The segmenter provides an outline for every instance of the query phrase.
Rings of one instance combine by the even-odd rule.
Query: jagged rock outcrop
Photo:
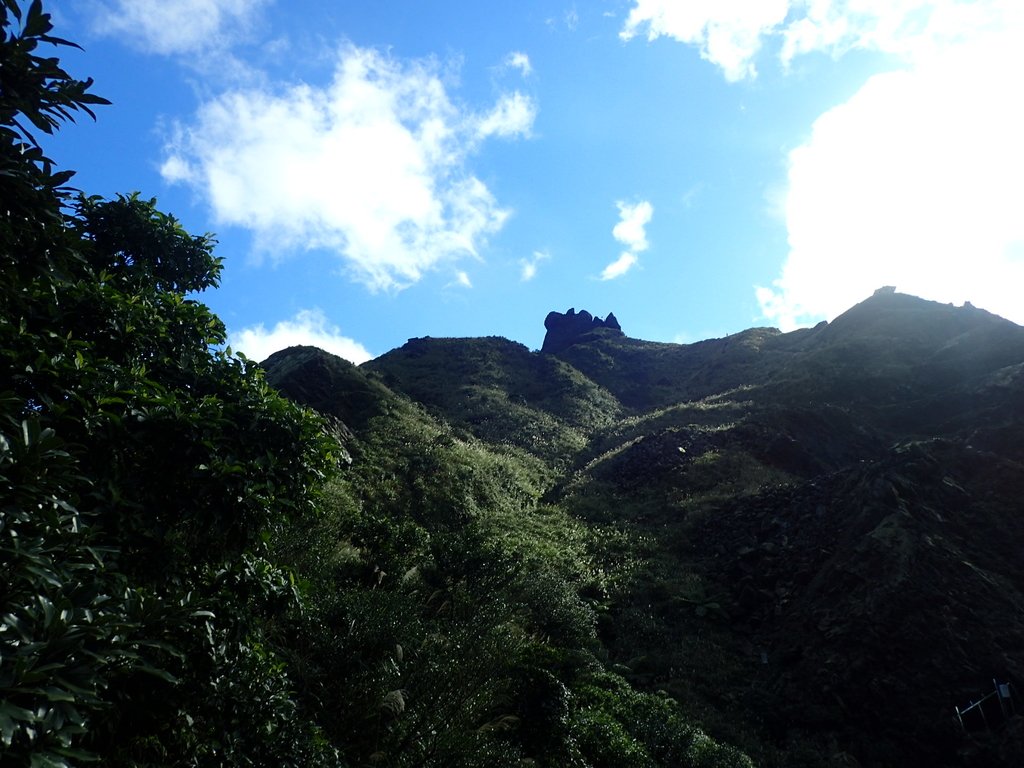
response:
[[[621,326],[613,313],[609,313],[607,317],[603,320],[585,310],[576,313],[574,308],[570,308],[565,314],[553,311],[548,314],[544,322],[547,332],[542,347],[542,352],[549,353],[556,353],[582,340],[586,336],[596,330],[603,328],[622,336]]]

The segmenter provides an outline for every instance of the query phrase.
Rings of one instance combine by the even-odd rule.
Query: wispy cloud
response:
[[[184,54],[224,47],[249,30],[265,6],[274,0],[113,0],[100,4],[93,21],[93,30],[100,34],[117,37],[131,46],[153,53],[165,55]]]
[[[613,229],[612,234],[615,239],[628,247],[631,252],[636,253],[646,250],[649,246],[646,236],[646,225],[650,222],[653,215],[653,207],[649,201],[642,201],[632,204],[620,201],[616,203],[619,210],[620,220]]]
[[[784,209],[790,248],[780,275],[770,286],[756,288],[763,314],[784,329],[831,318],[883,284],[943,302],[970,302],[1024,323],[1018,289],[1024,284],[1024,192],[1019,180],[1024,177],[1024,115],[1009,94],[1019,88],[1019,72],[1024,71],[1024,15],[1019,4],[1001,4],[1005,12],[996,22],[997,4],[984,2],[971,5],[945,4],[910,28],[904,16],[894,16],[879,24],[880,37],[912,53],[906,68],[874,76],[848,101],[818,118],[808,141],[791,152]],[[921,3],[905,2],[894,13]]]
[[[575,32],[579,26],[580,20],[580,16],[575,4],[574,4],[566,10],[562,12],[561,17],[550,16],[545,19],[545,24],[550,28],[554,29],[563,25],[570,32]]]
[[[498,136],[504,138],[519,136],[529,137],[536,115],[536,107],[531,98],[517,91],[501,96],[495,107],[478,121],[477,133],[480,138],[486,138],[490,136]]]
[[[516,69],[525,77],[529,77],[533,71],[532,65],[528,55],[520,51],[512,51],[505,58],[503,64],[506,69]]]
[[[613,227],[612,234],[614,239],[626,246],[628,250],[620,254],[619,258],[605,267],[601,274],[601,280],[614,279],[623,275],[631,269],[638,261],[637,254],[648,249],[649,245],[646,235],[646,227],[653,217],[653,207],[649,201],[641,201],[634,203],[616,202],[619,211],[620,221]]]
[[[564,13],[564,21],[567,28],[571,31],[575,31],[579,25],[580,17],[575,4]]]
[[[419,280],[426,270],[467,257],[477,258],[481,245],[503,225],[508,213],[469,168],[468,160],[487,138],[528,135],[536,111],[531,99],[518,93],[506,94],[492,108],[479,112],[455,104],[449,97],[435,61],[403,61],[348,44],[339,51],[333,80],[323,87],[301,84],[228,91],[202,105],[191,122],[179,125],[161,169],[165,179],[192,185],[211,206],[219,222],[252,230],[258,251],[277,254],[319,247],[337,252],[354,276],[373,290],[401,288]]]
[[[889,0],[821,0],[806,5],[793,3],[801,12],[779,31],[783,41],[779,59],[787,64],[798,55],[822,51],[837,57],[852,49],[870,49],[907,56],[911,60],[954,42],[966,40],[982,27],[1002,25],[1007,14],[1020,14],[1019,5],[1011,0]]]
[[[543,251],[534,251],[531,258],[527,259],[520,259],[520,277],[521,281],[526,282],[530,281],[536,276],[539,263],[550,258],[550,254]]]
[[[629,252],[623,252],[616,260],[606,266],[602,271],[600,278],[605,281],[617,278],[627,273],[637,262],[637,256]]]
[[[233,350],[241,352],[251,359],[258,361],[264,360],[274,352],[293,346],[305,345],[314,346],[358,364],[371,359],[372,355],[362,344],[342,334],[340,328],[330,323],[322,311],[318,309],[300,310],[293,318],[279,322],[269,332],[262,323],[230,333],[228,341]]]
[[[761,46],[763,37],[776,29],[786,18],[790,3],[786,0],[734,0],[730,3],[719,0],[691,0],[687,3],[676,0],[635,0],[620,34],[621,39],[629,41],[645,30],[648,41],[664,36],[698,47],[703,58],[721,67],[727,79],[734,81],[757,74],[753,60]]]
[[[815,0],[692,0],[686,3],[675,0],[634,0],[619,37],[628,41],[643,33],[651,41],[664,36],[699,48],[701,57],[721,68],[727,80],[734,81],[756,76],[755,60],[767,40],[779,41],[779,60],[787,67],[797,56],[821,51],[837,57],[852,49],[875,50],[914,58],[923,51],[963,39],[981,26],[1001,26],[1008,14],[1020,15],[1019,3],[1009,0]]]

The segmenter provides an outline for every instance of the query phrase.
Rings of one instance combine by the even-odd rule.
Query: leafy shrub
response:
[[[263,558],[264,540],[276,528],[313,511],[316,488],[334,464],[335,448],[318,419],[271,391],[254,365],[211,348],[224,342],[224,326],[205,306],[184,296],[217,284],[221,267],[209,236],[190,236],[178,222],[135,194],[109,201],[77,196],[63,186],[70,177],[44,156],[31,131],[52,132],[64,118],[104,102],[36,49],[61,44],[38,0],[24,9],[14,0],[3,0],[0,51],[0,195],[6,210],[0,222],[0,574],[0,729],[5,765],[62,766],[101,758],[107,764],[191,764],[216,760],[232,764],[309,765],[331,756],[291,693],[292,684],[270,641],[270,617],[286,618],[296,601],[288,579]]]

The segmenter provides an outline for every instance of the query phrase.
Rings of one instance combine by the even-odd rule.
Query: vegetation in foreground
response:
[[[38,50],[59,45],[39,4],[0,0],[4,15],[0,102],[0,621],[0,761],[5,765],[426,765],[884,767],[895,765],[1017,767],[1024,749],[1021,717],[996,728],[960,728],[952,713],[1002,680],[1024,691],[1024,587],[1019,568],[1024,477],[1024,329],[977,309],[936,304],[883,289],[832,322],[787,334],[763,328],[689,345],[651,344],[607,328],[561,339],[556,352],[536,353],[505,339],[416,339],[359,368],[311,347],[281,351],[259,366],[221,351],[225,329],[194,297],[216,284],[221,267],[208,236],[194,237],[137,194],[108,201],[74,194],[32,137],[103,102]]]
[[[147,765],[630,766],[749,766],[749,759],[693,726],[670,696],[638,691],[610,667],[596,630],[602,598],[630,566],[616,558],[628,533],[583,525],[539,498],[549,485],[547,464],[513,445],[499,450],[432,418],[417,406],[380,388],[357,435],[279,396],[256,365],[222,350],[225,328],[194,295],[216,285],[221,268],[209,236],[194,236],[138,194],[107,200],[75,194],[34,137],[106,102],[61,69],[47,48],[70,44],[54,36],[40,2],[3,1],[0,79],[0,493],[0,756],[5,766]]]

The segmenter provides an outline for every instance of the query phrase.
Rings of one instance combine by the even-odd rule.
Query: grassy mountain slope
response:
[[[552,467],[563,468],[568,460],[587,445],[591,433],[611,425],[621,413],[622,407],[611,393],[556,357],[532,354],[524,346],[499,337],[470,339],[417,338],[365,365],[364,369],[379,374],[384,382],[486,442],[513,445],[541,458]]]
[[[1010,554],[1023,540],[1016,513],[1022,480],[1020,360],[1024,359],[1024,329],[976,309],[947,306],[882,292],[827,325],[793,334],[767,336],[756,357],[744,353],[734,370],[756,373],[736,391],[703,399],[700,421],[691,402],[654,410],[651,431],[633,425],[622,433],[626,439],[574,482],[564,503],[584,516],[621,516],[627,511],[660,542],[647,578],[620,601],[636,614],[636,637],[615,621],[622,658],[644,646],[641,676],[729,723],[756,721],[782,755],[747,747],[767,761],[790,766],[800,753],[812,765],[824,755],[850,755],[865,765],[918,764],[1015,764],[1022,745],[1016,729],[974,743],[951,725],[952,706],[977,699],[995,677],[1020,680],[1022,582]],[[707,648],[685,648],[702,630],[677,605],[688,589],[716,608],[704,610],[720,639]],[[685,393],[700,374],[688,367],[680,378]],[[688,676],[678,673],[697,651],[699,661]],[[739,383],[718,371],[727,386]]]
[[[565,616],[587,616],[594,634],[572,638],[633,689],[675,700],[681,718],[742,749],[766,766],[1015,765],[1024,745],[1017,722],[999,731],[963,733],[953,722],[954,709],[986,693],[994,677],[1024,689],[1024,582],[1014,562],[1024,534],[1017,513],[1024,482],[1024,329],[973,307],[956,308],[882,290],[830,323],[788,334],[762,328],[690,345],[659,344],[593,331],[555,354],[533,353],[505,339],[416,339],[358,369],[320,355],[304,388],[296,389],[284,373],[308,352],[282,352],[268,363],[271,382],[362,432],[356,443],[378,446],[370,465],[392,462],[393,498],[432,498],[435,509],[475,509],[470,517],[447,521],[454,531],[470,520],[534,568],[556,572]],[[418,441],[394,434],[396,413],[427,427]],[[345,369],[326,386],[322,366]],[[371,404],[352,394],[372,390]]]
[[[493,427],[478,421],[475,403],[460,412],[465,419],[456,424],[435,417],[438,402],[460,402],[438,396],[426,407],[388,389],[379,375],[312,348],[292,348],[265,361],[268,380],[285,393],[336,418],[352,463],[330,488],[325,501],[326,516],[306,528],[292,527],[276,544],[276,555],[305,577],[315,628],[289,644],[293,673],[320,704],[321,727],[351,765],[389,765],[690,766],[750,766],[746,756],[711,739],[689,721],[672,699],[632,688],[611,665],[595,629],[602,599],[637,566],[628,534],[585,524],[540,499],[551,486],[559,459],[543,447],[536,456],[515,440],[481,441],[472,430],[494,435]],[[565,395],[545,393],[506,360],[534,363],[510,344],[471,340],[466,346],[486,357],[496,351],[509,357],[478,375],[460,371],[471,386],[517,383],[521,408],[535,408],[527,397],[557,401]],[[534,367],[564,388],[579,391],[584,412],[594,392],[557,361]],[[567,419],[551,419],[560,431],[579,429]],[[531,423],[517,411],[509,423]]]

